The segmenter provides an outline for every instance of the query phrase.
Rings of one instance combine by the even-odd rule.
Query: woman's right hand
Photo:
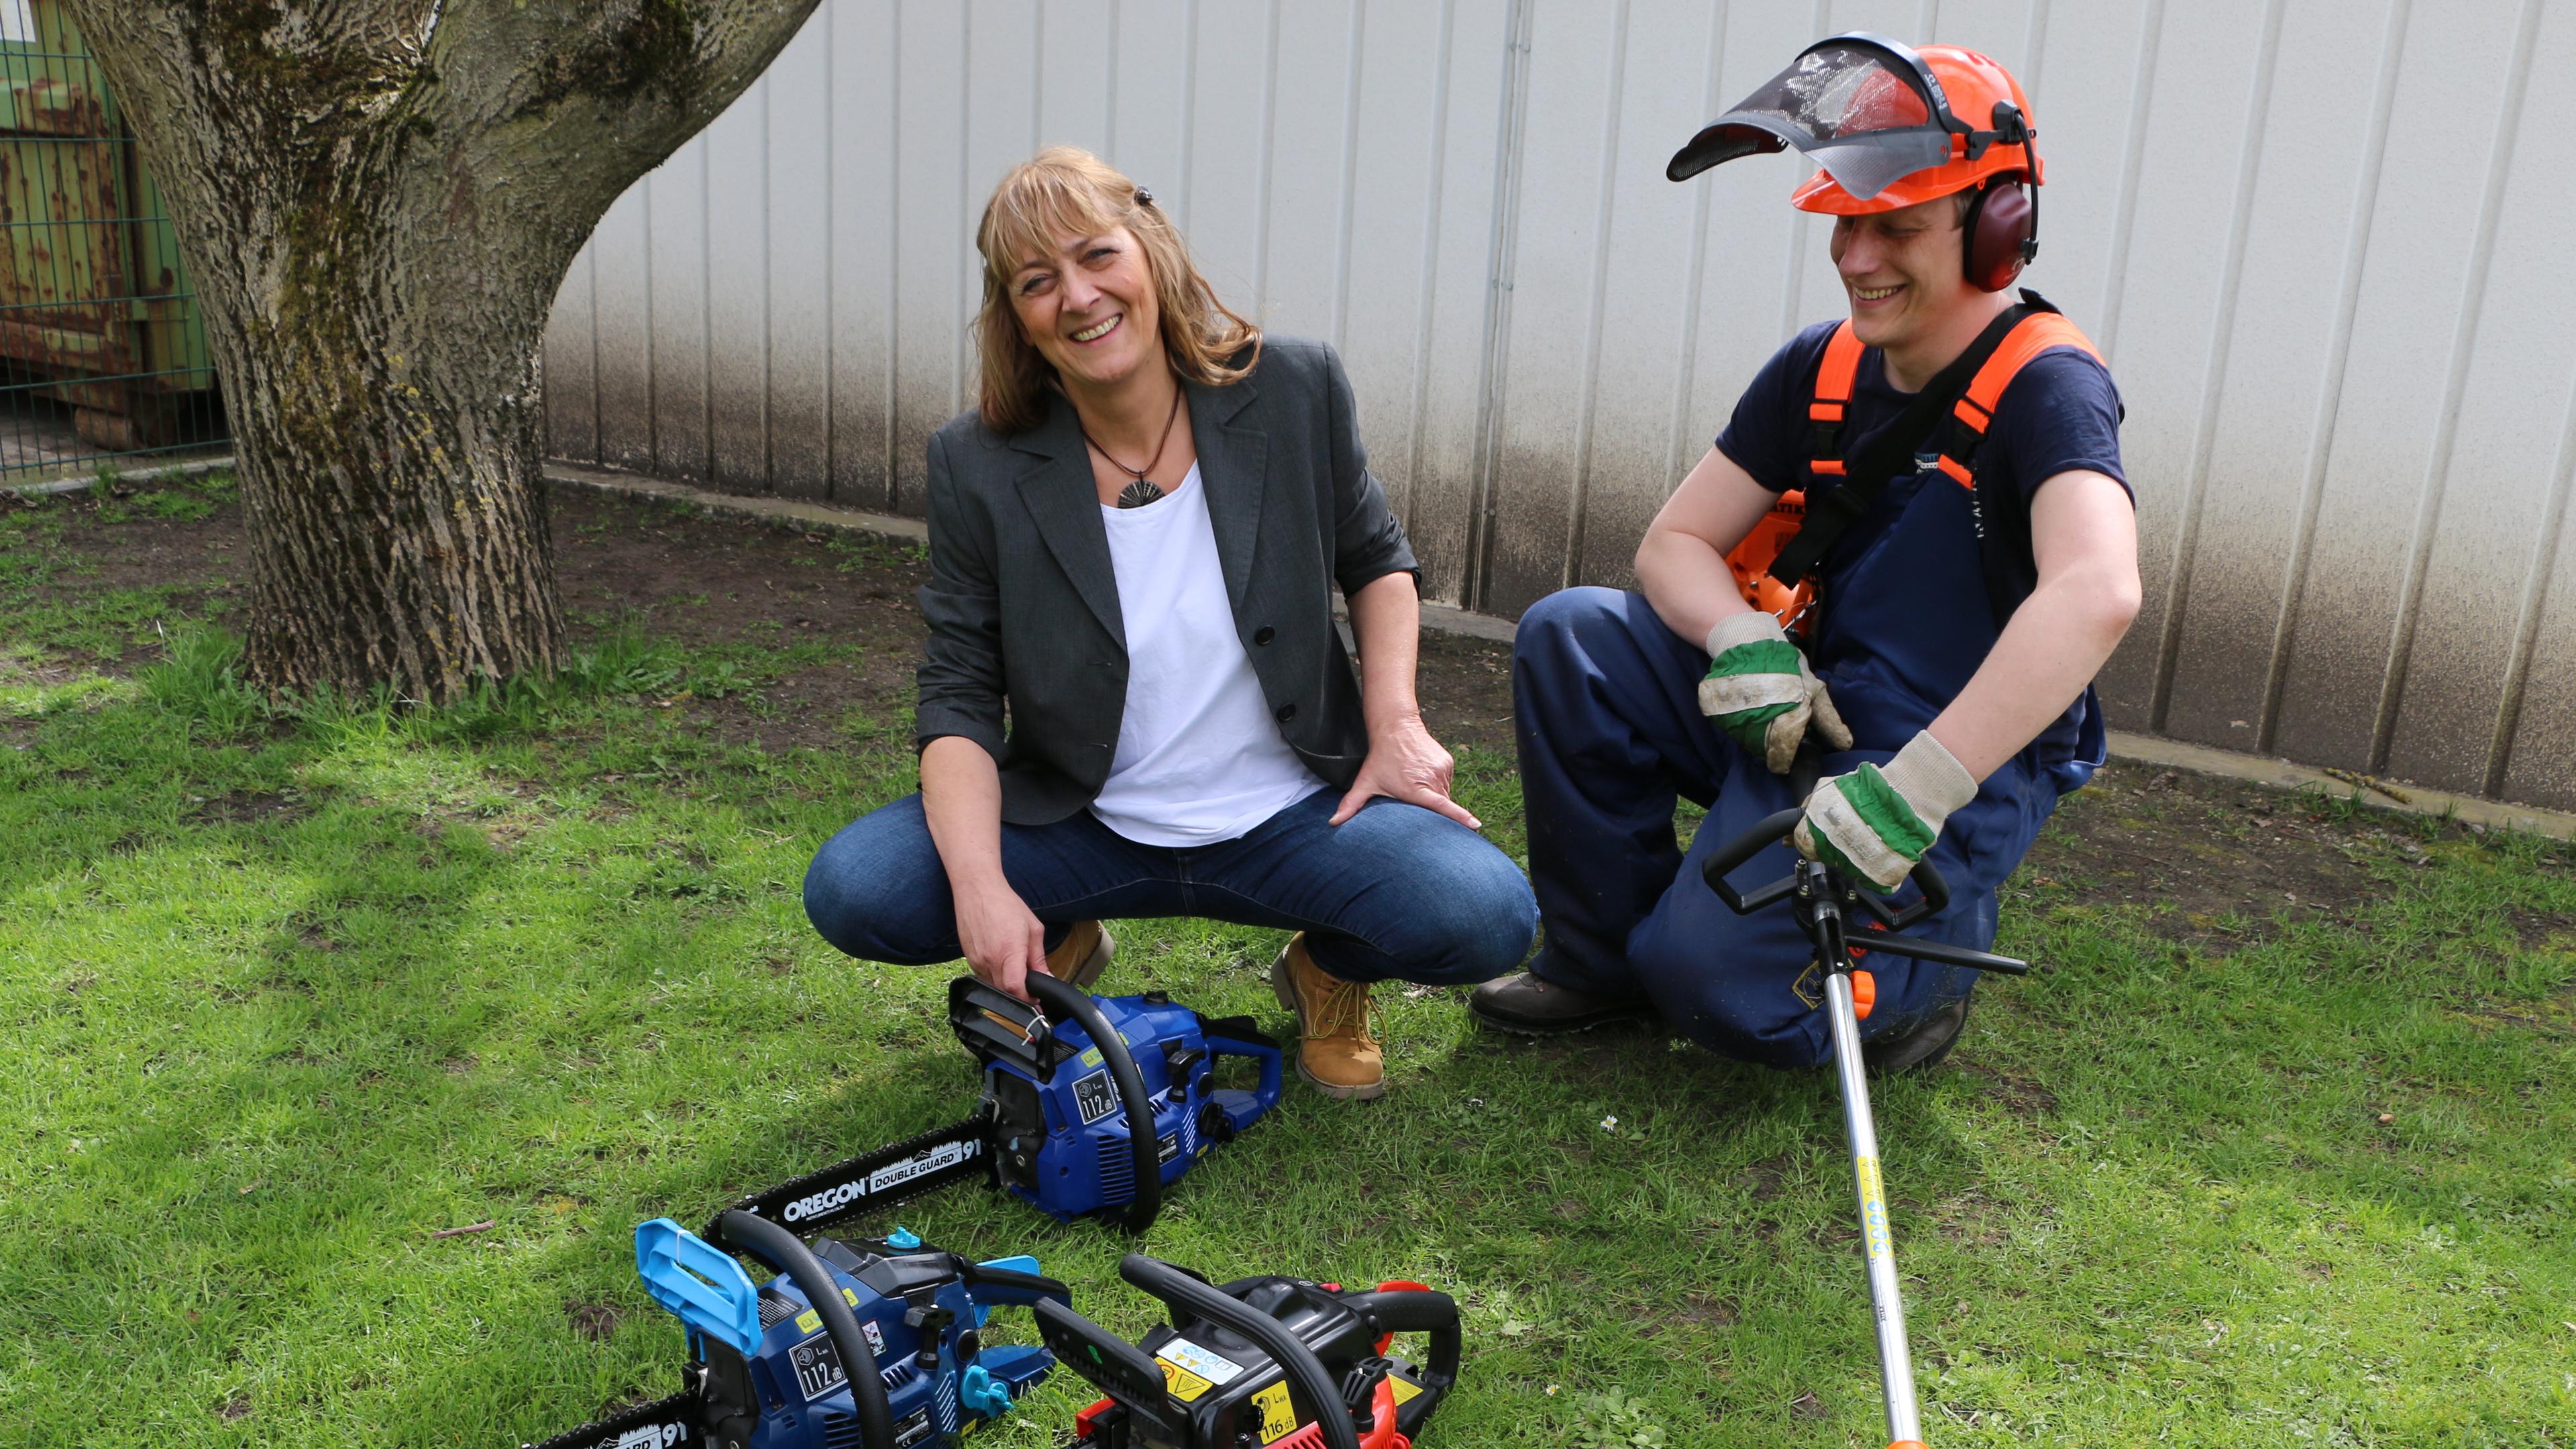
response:
[[[997,880],[989,884],[953,892],[960,946],[973,974],[989,986],[1022,1001],[1031,1000],[1024,978],[1031,971],[1045,972],[1044,926],[1006,882]]]

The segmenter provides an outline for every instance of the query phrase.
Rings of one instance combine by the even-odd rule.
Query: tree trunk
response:
[[[445,702],[481,681],[554,669],[565,650],[542,483],[541,335],[562,276],[608,204],[740,93],[802,24],[817,0],[63,0],[117,94],[164,195],[199,295],[235,435],[253,567],[246,668],[273,690],[393,688],[412,701]]]

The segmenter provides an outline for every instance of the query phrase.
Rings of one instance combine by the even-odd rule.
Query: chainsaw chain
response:
[[[636,1406],[606,1419],[587,1424],[533,1445],[523,1444],[520,1449],[668,1449],[696,1442],[701,1436],[697,1415],[700,1399],[696,1392],[684,1390],[661,1400]]]

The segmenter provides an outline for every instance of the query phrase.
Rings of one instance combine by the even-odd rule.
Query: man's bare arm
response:
[[[2031,497],[2031,533],[2039,584],[2016,611],[1987,657],[1954,701],[1932,723],[1928,731],[1980,782],[2026,746],[2077,699],[2117,646],[2141,606],[2135,509],[2121,484],[2097,471],[2073,470],[2047,478]]]
[[[1634,557],[1638,586],[1663,622],[1677,635],[1696,644],[1706,639],[1718,619],[1748,610],[1725,559],[1770,510],[1777,498],[1714,446],[1688,474],[1651,523]]]

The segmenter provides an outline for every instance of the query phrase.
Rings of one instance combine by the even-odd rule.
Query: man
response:
[[[1884,891],[1928,853],[1953,888],[1952,904],[1913,933],[1982,949],[1992,944],[1996,894],[2061,796],[2101,761],[2101,724],[2089,683],[2139,608],[2133,505],[2118,456],[2118,393],[2089,343],[2034,295],[2004,292],[2034,251],[2040,167],[2018,82],[1982,54],[1847,35],[1822,42],[1673,158],[1675,180],[1726,160],[1795,145],[1822,163],[1792,204],[1835,217],[1829,250],[1850,302],[1850,319],[1808,327],[1763,366],[1720,436],[1654,520],[1634,560],[1639,593],[1574,588],[1541,601],[1519,624],[1514,685],[1531,863],[1546,939],[1530,970],[1486,984],[1471,1000],[1481,1021],[1507,1031],[1547,1035],[1650,1014],[1702,1046],[1779,1067],[1814,1065],[1830,1053],[1820,978],[1787,910],[1733,916],[1702,883],[1698,861],[1767,814],[1803,803],[1791,782],[1803,743],[1823,752],[1795,846]],[[1863,1030],[1872,1066],[1893,1071],[1937,1063],[1963,1028],[1973,971],[1884,957],[1871,960],[1879,994]],[[1791,488],[1807,490],[1806,524],[1781,561],[1826,543],[1805,573],[1820,592],[1795,641],[1741,593],[1728,557]],[[1686,857],[1671,829],[1676,793],[1710,807]],[[1735,877],[1747,885],[1783,873],[1787,847],[1773,847]]]

